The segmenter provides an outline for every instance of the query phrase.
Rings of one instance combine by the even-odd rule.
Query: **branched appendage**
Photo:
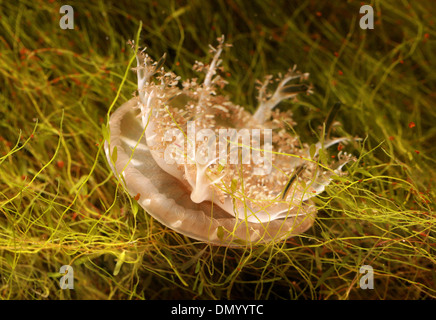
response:
[[[253,117],[257,121],[262,124],[270,118],[271,114],[271,110],[283,100],[296,97],[300,93],[305,93],[309,94],[312,93],[311,86],[304,84],[291,84],[287,85],[288,82],[298,79],[301,81],[307,80],[310,74],[306,73],[302,74],[296,71],[296,66],[294,66],[280,81],[273,95],[268,95],[267,91],[267,87],[271,82],[272,76],[270,75],[266,77],[264,82],[261,85],[259,89],[259,105]]]
[[[203,84],[199,98],[197,106],[197,112],[202,112],[202,108],[204,107],[204,103],[209,95],[217,93],[214,91],[216,84],[222,88],[227,82],[220,77],[219,75],[215,76],[220,65],[222,61],[219,58],[221,54],[224,47],[231,47],[231,44],[225,44],[225,38],[223,34],[221,37],[217,38],[218,44],[219,45],[215,48],[209,44],[210,51],[215,53],[210,65],[205,65],[197,60],[194,66],[194,70],[199,71],[206,71],[206,75]]]
[[[210,192],[209,187],[220,181],[227,174],[224,173],[211,179],[207,174],[207,171],[211,165],[213,165],[220,158],[216,158],[203,165],[198,160],[195,164],[195,174],[191,174],[188,172],[191,168],[190,165],[184,164],[185,172],[184,177],[192,188],[191,195],[191,200],[196,203],[200,203],[204,201],[209,199]]]
[[[338,160],[331,169],[331,171],[325,171],[321,174],[319,171],[314,180],[312,187],[315,192],[309,193],[305,195],[305,200],[317,195],[323,192],[327,186],[331,183],[335,174],[339,176],[347,175],[341,170],[345,165],[351,161],[356,161],[356,158],[349,154],[345,152],[340,151],[337,156]]]
[[[156,62],[151,59],[146,52],[146,48],[145,48],[136,53],[137,67],[131,69],[137,72],[139,97],[141,102],[142,116],[146,116],[153,106],[159,106],[157,110],[173,97],[179,93],[177,85],[180,78],[171,72],[165,72],[163,65],[166,58],[166,53]],[[133,49],[136,48],[132,40],[128,42],[132,47]],[[152,80],[153,76],[157,81]]]
[[[211,52],[215,52],[215,54],[210,65],[207,69],[207,71],[203,86],[205,89],[210,88],[212,80],[212,78],[216,73],[216,69],[220,64],[223,61],[218,59],[222,51],[224,43],[224,35],[221,36],[221,37],[217,39],[219,43],[217,47],[218,48],[215,48],[210,45]]]
[[[143,93],[141,96],[141,90],[150,79],[151,77],[154,73],[152,70],[153,69],[151,65],[152,63],[152,59],[145,52],[147,48],[145,48],[136,53],[137,67],[132,69],[137,72],[138,89],[140,92],[141,101],[144,97]],[[128,41],[128,44],[133,48],[131,49],[135,49],[135,46],[134,41]]]

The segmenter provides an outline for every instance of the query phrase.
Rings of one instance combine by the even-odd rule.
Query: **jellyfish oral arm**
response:
[[[271,110],[276,106],[282,101],[288,99],[296,97],[300,93],[305,92],[310,93],[310,86],[303,84],[285,85],[290,81],[298,79],[303,80],[307,79],[309,75],[308,73],[301,74],[295,73],[296,67],[295,65],[279,83],[274,93],[270,99],[266,98],[267,85],[271,82],[272,76],[267,76],[264,82],[259,90],[259,105],[253,117],[258,123],[262,124],[267,121],[270,116]]]

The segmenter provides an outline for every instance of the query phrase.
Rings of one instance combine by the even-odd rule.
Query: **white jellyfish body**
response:
[[[137,55],[138,95],[123,105],[110,118],[110,141],[105,144],[107,157],[116,176],[121,179],[132,196],[138,196],[138,202],[148,213],[167,226],[192,238],[221,245],[237,245],[281,240],[305,231],[311,226],[315,217],[316,209],[309,199],[324,191],[334,174],[339,174],[342,167],[348,160],[348,156],[342,156],[335,169],[325,170],[318,164],[317,155],[321,143],[311,155],[308,146],[300,143],[298,138],[287,131],[284,123],[293,124],[290,112],[280,112],[272,109],[282,100],[296,97],[300,93],[310,92],[310,86],[303,83],[309,75],[299,73],[294,68],[278,80],[277,88],[272,95],[266,90],[272,79],[268,76],[259,89],[259,105],[254,115],[218,93],[218,89],[225,85],[225,81],[217,74],[221,61],[219,57],[225,45],[222,36],[210,64],[195,63],[194,70],[206,72],[204,82],[199,84],[196,79],[185,80],[179,87],[180,78],[162,67],[165,56],[155,63],[143,51]],[[325,142],[325,147],[340,142],[343,138]],[[117,161],[113,161],[111,155],[117,147]]]

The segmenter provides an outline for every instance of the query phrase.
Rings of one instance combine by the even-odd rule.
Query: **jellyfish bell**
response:
[[[201,85],[196,79],[185,80],[179,88],[180,77],[171,72],[166,72],[162,66],[164,57],[155,63],[144,51],[137,54],[138,95],[125,103],[112,114],[109,121],[110,137],[105,143],[105,150],[111,169],[127,190],[150,215],[166,226],[189,237],[218,245],[236,246],[279,241],[300,234],[312,226],[317,211],[310,199],[323,191],[334,174],[340,174],[342,166],[350,159],[347,155],[342,154],[334,169],[324,170],[316,160],[321,144],[317,145],[315,152],[310,152],[308,145],[301,144],[298,137],[288,132],[282,123],[293,123],[290,112],[281,112],[273,109],[282,100],[296,97],[300,93],[310,93],[310,86],[303,83],[309,74],[301,74],[294,68],[278,80],[277,88],[272,95],[267,89],[272,77],[267,77],[259,88],[259,106],[253,115],[216,92],[226,83],[217,73],[221,63],[219,57],[225,45],[222,36],[217,48],[212,48],[214,56],[210,64],[195,63],[194,70],[207,73]],[[326,147],[344,140],[342,138],[325,142]]]
[[[191,189],[183,182],[161,168],[154,159],[145,139],[142,135],[144,129],[141,122],[137,117],[138,111],[135,107],[139,103],[138,98],[133,98],[115,111],[110,120],[110,151],[108,142],[104,145],[110,166],[132,197],[139,195],[136,200],[150,215],[166,226],[191,238],[219,245],[240,245],[246,243],[266,242],[283,239],[304,232],[312,225],[316,211],[314,206],[304,203],[296,216],[273,220],[266,223],[252,222],[237,218],[223,209],[212,201],[194,202],[191,198]],[[117,159],[114,163],[110,156],[117,147]]]

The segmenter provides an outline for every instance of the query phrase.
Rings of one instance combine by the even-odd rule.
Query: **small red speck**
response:
[[[175,64],[176,66],[180,66],[180,62],[178,60]]]
[[[393,141],[395,138],[394,136],[391,136],[390,135],[389,140]]]
[[[357,181],[361,183],[363,180],[361,179]]]
[[[423,237],[427,237],[428,235],[426,233],[422,232],[419,234]]]
[[[30,137],[32,140],[34,138],[34,134],[31,134]]]
[[[343,75],[343,71],[341,70],[339,70],[338,73],[339,75]]]
[[[404,60],[402,60],[398,61],[402,64],[404,64]]]
[[[334,52],[334,55],[337,57],[339,57],[339,53],[338,52]]]
[[[121,51],[122,52],[124,53],[125,52],[125,48],[122,48]]]
[[[213,26],[210,28],[214,31],[216,29],[215,26]]]
[[[282,40],[282,39],[278,34],[274,32],[272,35],[273,39],[279,42],[283,41]]]
[[[425,39],[428,39],[429,37],[429,33],[425,33],[424,36]]]
[[[230,77],[231,75],[230,71],[229,73],[228,71],[226,74],[226,77]]]
[[[331,158],[335,158],[337,156],[333,155],[332,154]]]
[[[408,128],[412,128],[416,126],[417,125],[413,122],[410,122],[408,126],[410,127]]]
[[[322,15],[322,13],[318,11],[317,13],[316,11],[316,16],[321,17]]]
[[[61,169],[64,167],[64,161],[60,160],[58,161],[57,162],[57,167]]]
[[[133,198],[137,201],[140,199],[140,193],[139,193]]]
[[[77,217],[77,213],[75,211],[72,216],[72,220],[74,221]]]
[[[415,150],[415,153],[419,154],[420,152],[421,151]]]
[[[339,144],[337,149],[339,150],[337,151],[341,151],[342,150],[344,146],[341,144]]]
[[[315,189],[314,191],[313,189],[312,193],[316,193]]]

